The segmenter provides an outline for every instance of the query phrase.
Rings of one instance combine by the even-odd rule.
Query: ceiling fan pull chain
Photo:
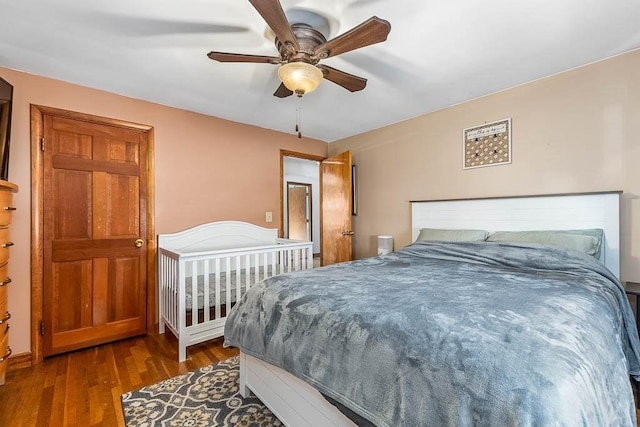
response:
[[[299,139],[302,137],[301,131],[300,116],[300,105],[301,101],[299,97],[298,101],[298,105],[296,108],[296,123],[295,130]]]

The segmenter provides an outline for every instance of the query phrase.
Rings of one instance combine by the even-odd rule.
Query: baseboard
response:
[[[11,356],[8,360],[7,370],[11,370],[20,369],[32,366],[32,355],[31,351],[26,353],[23,353]]]

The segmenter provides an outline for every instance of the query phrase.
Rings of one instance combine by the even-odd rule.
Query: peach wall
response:
[[[17,210],[12,227],[12,239],[16,244],[11,251],[10,274],[13,280],[9,290],[9,309],[12,313],[10,345],[15,355],[30,351],[30,131],[29,105],[34,104],[129,121],[153,126],[155,139],[155,224],[157,233],[172,232],[208,221],[233,219],[252,222],[262,226],[277,227],[280,222],[280,149],[327,156],[327,144],[321,141],[304,138],[185,111],[11,70],[0,68],[0,76],[14,86],[14,93],[9,180],[19,185],[20,191],[15,197]],[[265,211],[273,211],[273,222],[269,224],[265,222]]]
[[[356,258],[375,255],[377,246],[376,235],[389,234],[394,236],[397,249],[411,242],[409,200],[418,200],[616,190],[623,190],[621,209],[622,280],[640,281],[640,132],[640,49],[636,51],[550,77],[330,144],[330,156],[350,148],[358,171],[359,199],[359,214],[354,219]],[[462,129],[502,119],[512,117],[513,164],[467,170],[462,170]]]

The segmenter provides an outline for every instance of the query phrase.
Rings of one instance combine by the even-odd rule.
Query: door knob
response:
[[[143,246],[144,242],[144,240],[142,239],[136,239],[134,243],[135,246],[138,247],[138,248]]]
[[[354,235],[354,232],[352,231],[343,231],[342,234],[343,236],[347,236]]]

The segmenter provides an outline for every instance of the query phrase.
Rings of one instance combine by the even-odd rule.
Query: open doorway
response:
[[[315,257],[319,256],[321,248],[320,241],[320,162],[325,158],[317,156],[281,150],[281,216],[282,221],[281,228],[283,237],[294,239],[309,240],[313,242],[313,250]],[[290,195],[296,198],[290,202]],[[303,234],[306,238],[300,239]]]
[[[281,177],[280,184],[281,194],[280,237],[291,237],[288,225],[288,182],[310,184],[311,198],[311,214],[310,218],[314,257],[314,266],[331,264],[346,261],[353,259],[352,200],[352,169],[351,152],[347,151],[328,158],[283,150],[281,150]]]

